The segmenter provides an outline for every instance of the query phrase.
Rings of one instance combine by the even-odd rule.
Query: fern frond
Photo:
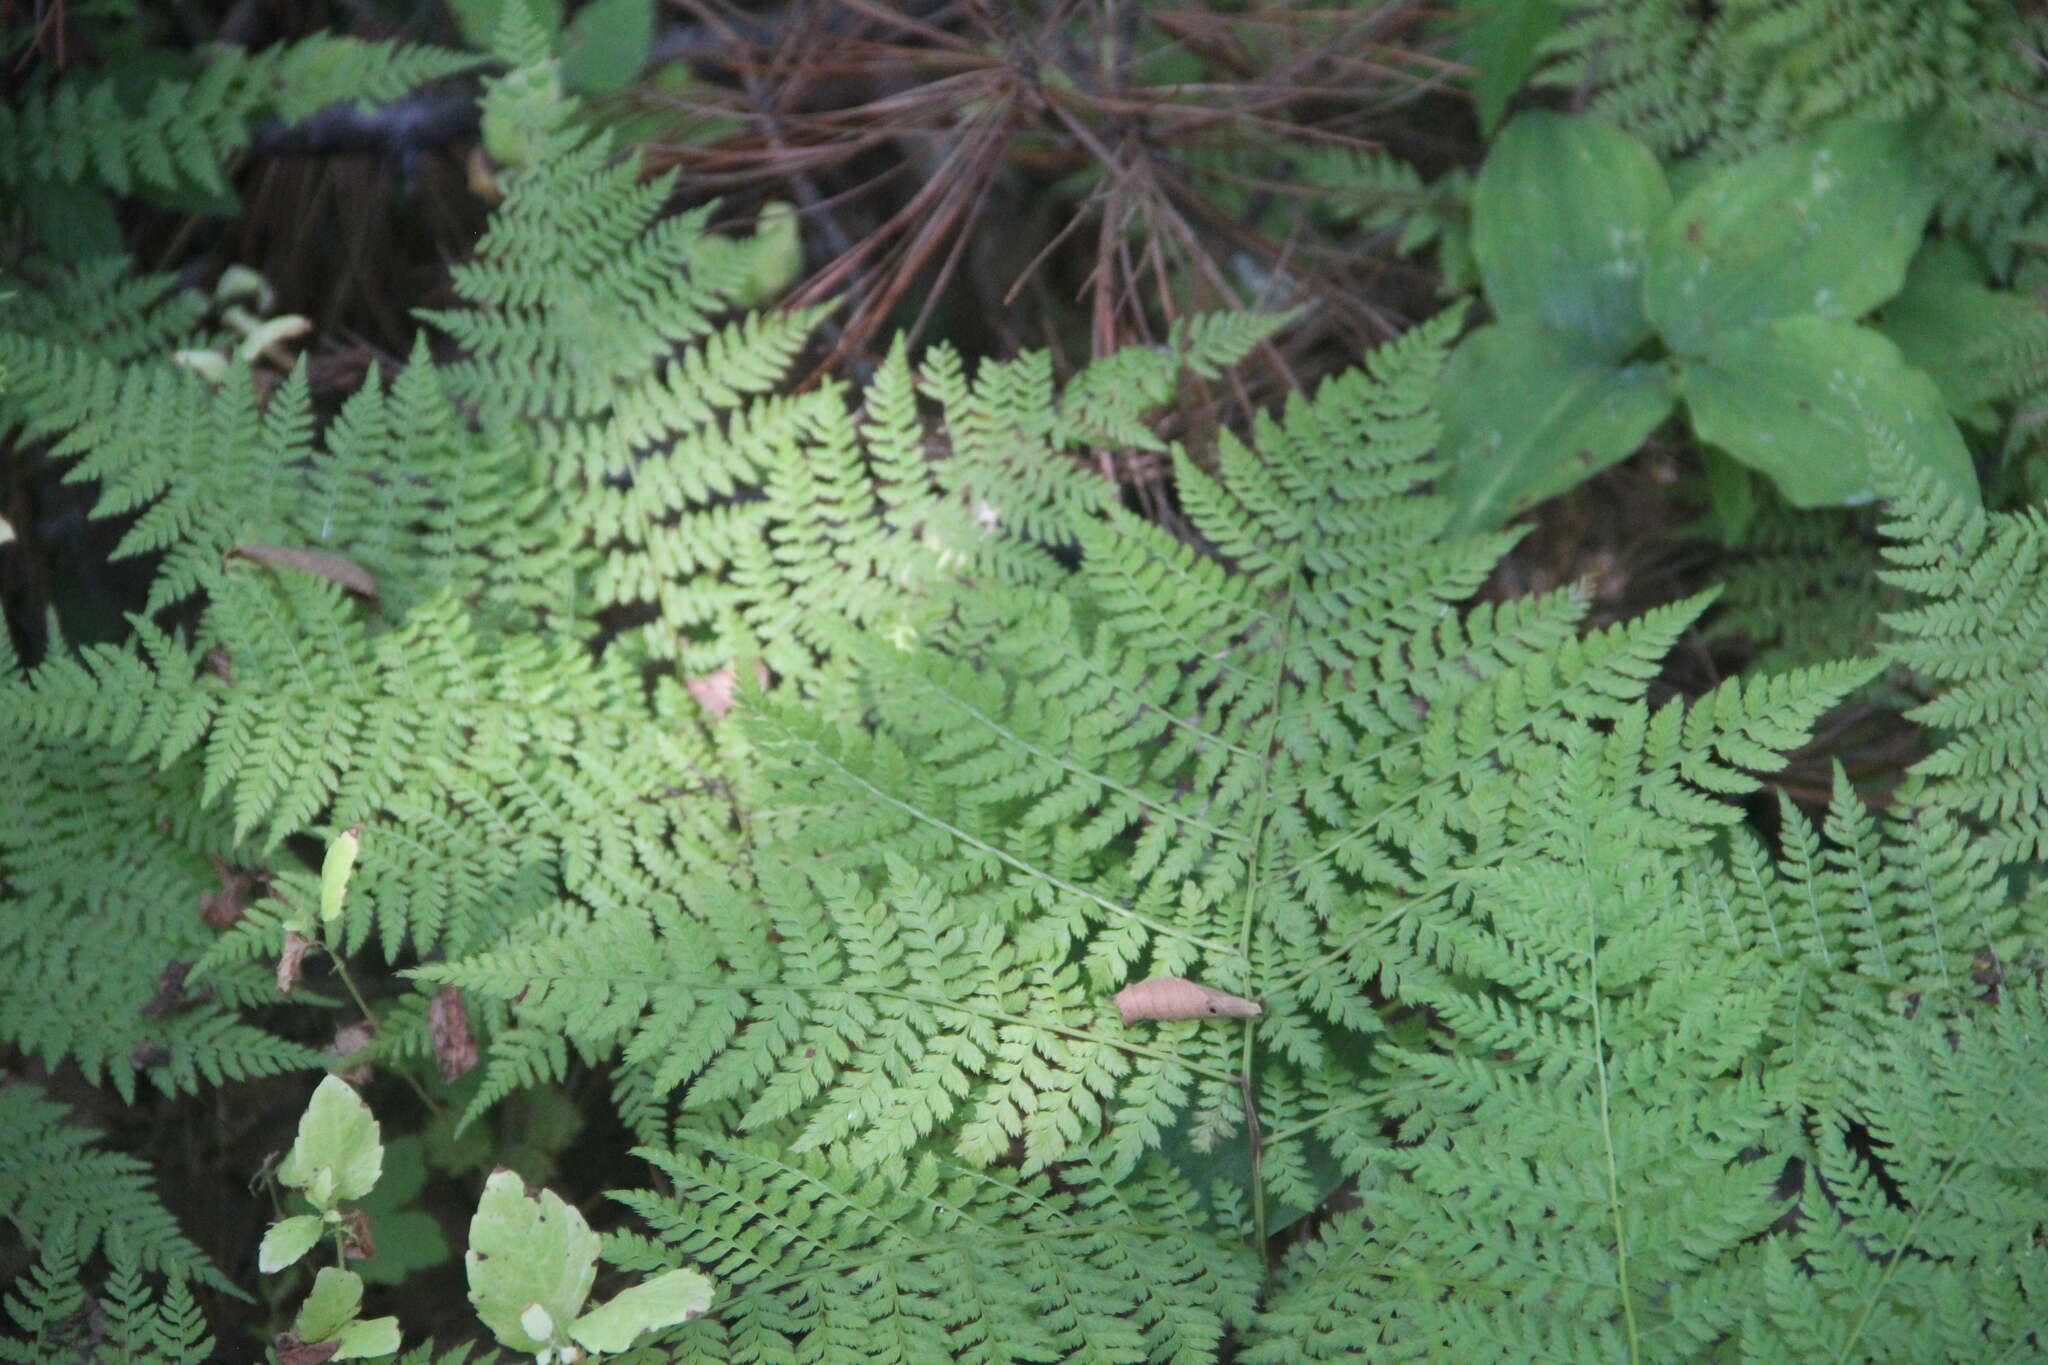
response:
[[[19,1084],[0,1089],[0,1129],[10,1139],[0,1154],[0,1214],[12,1222],[32,1246],[47,1247],[57,1263],[51,1274],[61,1277],[62,1264],[102,1249],[118,1264],[179,1279],[195,1279],[213,1288],[235,1292],[162,1207],[144,1164],[128,1156],[90,1146],[91,1135],[64,1123],[65,1110],[31,1085]]]
[[[1387,1051],[1388,1092],[1406,1100],[1405,1142],[1356,1167],[1362,1209],[1337,1219],[1293,1259],[1249,1360],[1328,1359],[1359,1353],[1417,1359],[1447,1341],[1466,1359],[1688,1359],[1732,1324],[1741,1301],[1720,1291],[1749,1255],[1742,1249],[1783,1213],[1772,1193],[1779,1166],[1755,1157],[1769,1136],[1785,1132],[1793,1075],[1761,1070],[1755,1057],[1783,987],[1758,957],[1714,955],[1689,927],[1665,914],[1682,862],[1647,850],[1619,810],[1603,819],[1605,775],[1595,748],[1574,746],[1543,804],[1544,831],[1517,863],[1471,874],[1471,919],[1445,929],[1441,948],[1457,974],[1414,994],[1448,1036]],[[1456,1265],[1454,1293],[1436,1276]]]
[[[1886,547],[1884,580],[1922,600],[1921,605],[1885,615],[1893,636],[1885,651],[1895,661],[1945,688],[1940,695],[1909,712],[1910,718],[1943,732],[1942,745],[1914,769],[1925,780],[1927,799],[1987,828],[1990,854],[2001,860],[2048,856],[2048,751],[2048,702],[2041,690],[2037,660],[2048,647],[2048,523],[2039,511],[2005,514],[1984,512],[1916,479],[1899,489],[1886,530],[1897,542]]]
[[[118,72],[97,79],[74,76],[12,108],[0,107],[0,184],[15,186],[32,179],[73,185],[93,181],[123,195],[141,188],[226,190],[223,167],[248,144],[255,121],[268,114],[291,122],[336,102],[387,103],[417,87],[476,67],[474,55],[426,47],[320,35],[258,51],[219,46],[193,76],[162,77],[138,89]]]
[[[67,1236],[52,1236],[41,1248],[42,1255],[16,1293],[0,1305],[23,1335],[23,1340],[0,1338],[0,1361],[39,1362],[58,1356],[83,1362],[107,1361],[109,1365],[197,1365],[212,1357],[213,1343],[199,1309],[184,1280],[173,1276],[160,1294],[152,1290],[133,1261],[116,1253],[103,1298],[90,1298],[81,1282],[78,1251]]]
[[[1667,157],[1695,153],[1713,162],[1724,162],[1839,120],[1905,121],[1924,132],[1927,172],[1943,188],[1938,216],[1946,227],[1967,232],[2004,272],[2048,205],[2041,193],[2042,150],[2024,131],[2048,84],[2033,57],[2048,36],[2042,16],[1990,0],[1870,0],[1845,8],[1827,0],[1737,0],[1705,9],[1682,0],[1599,1],[1569,5],[1537,83],[1590,95],[1588,109],[1630,130]]]
[[[766,1333],[793,1335],[802,1355],[910,1361],[963,1360],[1201,1361],[1212,1358],[1227,1323],[1249,1314],[1256,1266],[1243,1251],[1186,1229],[1186,1193],[1162,1171],[1112,1186],[1083,1166],[1068,1170],[1057,1188],[1044,1178],[1015,1183],[923,1156],[887,1183],[852,1176],[814,1158],[685,1129],[672,1150],[642,1152],[673,1183],[673,1193],[621,1195],[659,1239],[621,1238],[609,1250],[614,1260],[644,1271],[681,1263],[700,1267],[723,1287],[709,1314],[665,1338],[698,1359],[746,1361],[770,1345]]]
[[[1821,1292],[1815,1297],[1773,1296],[1788,1339],[1817,1342],[1827,1358],[1902,1362],[1960,1353],[1971,1358],[2033,1358],[2042,1350],[2040,1300],[2048,1270],[2041,1240],[2048,1226],[2048,1174],[2037,1142],[2048,1086],[2040,1040],[2048,1012],[2037,985],[2027,982],[2004,994],[1996,1005],[1958,1016],[1930,1010],[1874,1046],[1859,1041],[1833,1059],[1846,1079],[1844,1104],[1828,1116],[1817,1139],[1808,1191],[1820,1215],[1804,1222],[1790,1253],[1810,1268]]]
[[[1574,747],[1599,768],[1601,796],[1644,844],[1682,850],[1738,817],[1723,797],[1748,790],[1870,667],[1847,665],[1719,689],[1691,707],[1648,712],[1641,698],[1660,661],[1704,603],[1679,604],[1627,625],[1575,639],[1580,606],[1567,596],[1446,619],[1484,575],[1500,543],[1436,544],[1440,510],[1410,491],[1430,470],[1426,393],[1448,329],[1441,326],[1375,357],[1371,368],[1258,429],[1259,451],[1225,445],[1219,478],[1181,465],[1182,500],[1199,531],[1240,566],[1234,575],[1122,516],[1073,522],[1084,560],[1061,596],[1027,587],[951,596],[947,632],[921,650],[856,644],[869,730],[844,731],[828,714],[754,707],[748,719],[777,794],[756,818],[761,886],[778,915],[821,895],[826,905],[784,925],[776,979],[807,989],[822,964],[876,955],[875,930],[845,911],[870,902],[967,937],[1001,932],[1006,947],[973,954],[1063,987],[1003,1008],[1044,1038],[1016,1058],[1040,1093],[989,1125],[977,1107],[1009,1066],[962,1022],[948,1026],[975,1052],[931,1060],[935,1000],[844,1011],[850,1034],[798,1033],[804,1005],[779,1030],[749,1026],[691,1094],[721,1100],[761,1091],[776,1104],[725,1115],[743,1128],[784,1118],[844,1158],[871,1164],[943,1133],[961,1156],[989,1161],[1021,1134],[1032,1166],[1091,1149],[1126,1171],[1184,1121],[1204,1152],[1241,1131],[1243,1043],[1230,1028],[1171,1026],[1076,1067],[1052,1038],[1095,1036],[1106,995],[1143,975],[1184,975],[1265,1004],[1256,1054],[1277,1089],[1327,1083],[1328,1055],[1386,1027],[1377,1001],[1439,989],[1461,969],[1455,946],[1480,869],[1516,865],[1548,828],[1535,814]],[[684,1007],[650,1000],[640,1038],[684,1039]],[[946,1078],[944,1103],[906,1094],[918,1065]],[[520,964],[500,989],[547,976],[545,963]],[[904,889],[904,865],[944,901]],[[885,1042],[900,1017],[922,1040]],[[713,925],[745,916],[701,905]],[[804,871],[802,881],[773,872],[786,859]],[[454,966],[435,978],[483,984]],[[865,891],[826,891],[851,875]],[[521,1006],[543,1032],[560,1024]]]

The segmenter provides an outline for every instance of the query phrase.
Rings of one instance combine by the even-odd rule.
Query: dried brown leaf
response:
[[[276,968],[276,983],[280,995],[290,995],[297,983],[301,972],[304,957],[311,947],[311,941],[295,930],[287,930]]]
[[[365,570],[347,557],[329,552],[256,544],[243,544],[236,547],[234,555],[271,567],[290,567],[324,578],[361,597],[374,598],[378,595],[374,578]]]
[[[283,1333],[274,1340],[280,1365],[322,1365],[337,1353],[343,1343],[337,1338],[315,1343],[302,1343],[294,1333]]]
[[[444,984],[438,990],[429,1007],[427,1024],[434,1056],[444,1081],[453,1083],[475,1066],[480,1058],[471,1030],[467,1010],[458,987]]]
[[[332,1041],[325,1051],[339,1061],[357,1055],[369,1047],[375,1036],[374,1027],[366,1021],[357,1020],[338,1028]],[[339,1069],[335,1074],[352,1085],[359,1087],[367,1083],[372,1077],[372,1068],[368,1062]]]
[[[1231,1017],[1254,1017],[1264,1012],[1258,1003],[1176,976],[1156,976],[1126,987],[1112,998],[1126,1026],[1141,1020],[1181,1020],[1214,1016]]]
[[[225,929],[242,918],[252,891],[256,890],[260,879],[257,874],[234,867],[216,854],[211,859],[220,884],[219,889],[202,896],[200,906],[201,917],[210,928]]]
[[[186,978],[191,966],[189,962],[174,959],[168,963],[160,974],[152,998],[139,1008],[139,1013],[145,1017],[156,1017],[186,1009],[211,997],[211,988],[203,988],[195,994],[188,994],[185,989]]]
[[[343,1248],[346,1256],[353,1259],[370,1259],[376,1257],[377,1249],[369,1228],[368,1217],[361,1208],[349,1208],[344,1219],[344,1235]]]
[[[704,675],[684,679],[686,688],[712,720],[719,720],[729,713],[735,703],[737,669],[729,665]],[[764,690],[771,680],[766,666],[758,659],[753,662],[753,670],[758,683]]]

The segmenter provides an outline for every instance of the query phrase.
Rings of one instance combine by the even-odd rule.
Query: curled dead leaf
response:
[[[231,554],[269,567],[290,567],[328,579],[347,591],[366,598],[374,598],[378,595],[374,578],[365,570],[347,557],[329,552],[256,544],[237,545]]]
[[[295,987],[300,975],[304,958],[311,946],[311,941],[296,930],[287,930],[276,968],[277,989],[281,995],[289,995]]]
[[[347,1060],[369,1047],[375,1036],[374,1027],[366,1021],[357,1020],[338,1028],[332,1041],[325,1051],[338,1060]],[[367,1062],[338,1069],[335,1074],[352,1085],[359,1087],[367,1083],[373,1076],[372,1066]]]
[[[338,1352],[342,1344],[338,1338],[314,1343],[303,1343],[293,1332],[278,1335],[274,1342],[280,1365],[322,1365]]]
[[[224,929],[240,920],[253,891],[257,889],[259,879],[258,874],[235,867],[217,855],[210,855],[220,885],[218,890],[207,893],[201,897],[200,912],[203,920],[211,928]]]
[[[171,960],[160,973],[152,998],[140,1007],[139,1012],[143,1017],[155,1017],[184,1010],[212,997],[211,988],[202,988],[195,993],[188,993],[185,988],[186,978],[192,964],[181,960]]]
[[[713,720],[722,719],[733,707],[738,674],[734,666],[729,665],[704,675],[686,678],[685,685],[692,696]],[[764,690],[769,685],[770,677],[767,667],[757,658],[752,665],[757,682]]]
[[[343,1249],[346,1256],[352,1259],[373,1259],[378,1252],[369,1228],[368,1218],[363,1209],[351,1207],[346,1212],[343,1223],[344,1238]]]
[[[1263,1013],[1258,1003],[1176,976],[1155,976],[1126,987],[1112,998],[1126,1026],[1141,1020],[1180,1020],[1213,1016],[1232,1017],[1254,1017]]]
[[[466,1007],[458,987],[444,984],[438,990],[429,1007],[427,1023],[431,1045],[443,1080],[452,1084],[477,1064],[480,1056],[471,1031]]]

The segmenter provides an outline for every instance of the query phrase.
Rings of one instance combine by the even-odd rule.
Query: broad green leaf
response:
[[[395,1354],[401,1346],[401,1335],[397,1319],[391,1315],[380,1318],[350,1322],[338,1332],[340,1346],[329,1359],[338,1360],[381,1357]]]
[[[571,1338],[590,1351],[609,1354],[626,1351],[641,1334],[689,1320],[708,1311],[713,1295],[713,1284],[706,1276],[690,1269],[673,1269],[619,1293],[607,1303],[582,1316],[570,1327]]]
[[[1842,125],[1812,139],[1779,147],[1719,170],[1684,197],[1655,236],[1644,284],[1647,315],[1674,350],[1698,355],[1717,334],[1795,315],[1848,321],[1861,317],[1899,291],[1934,199],[1904,132],[1897,125]]]
[[[1456,0],[1452,24],[1459,28],[1458,57],[1474,69],[1473,92],[1482,134],[1490,138],[1498,127],[1508,102],[1538,65],[1540,44],[1557,28],[1561,13],[1557,0]]]
[[[333,1339],[355,1318],[361,1303],[363,1287],[359,1278],[351,1272],[332,1267],[323,1267],[317,1272],[314,1285],[295,1318],[294,1330],[302,1341],[310,1343]]]
[[[489,51],[497,37],[507,5],[517,4],[523,7],[534,24],[551,37],[559,33],[563,25],[563,0],[449,0],[449,10],[465,43],[481,51]]]
[[[1995,368],[1988,363],[2010,326],[2038,305],[2011,292],[1988,287],[1988,270],[1966,248],[1951,241],[1930,242],[1914,261],[1903,290],[1884,309],[1876,326],[1898,346],[1907,363],[1931,376],[1956,418],[1982,430],[1995,428],[1998,420],[1991,406],[1998,393]]]
[[[333,921],[342,910],[347,887],[360,849],[360,826],[352,826],[334,837],[324,857],[321,876],[321,918],[323,923]]]
[[[1895,443],[1909,461],[1928,469],[1975,503],[1979,494],[1968,451],[1931,378],[1907,365],[1896,347],[1873,329],[1833,320],[1800,316],[1722,335],[1705,357],[1681,362],[1681,382],[1697,434],[1770,477],[1790,503],[1804,507],[1861,503],[1876,495],[1868,453],[1876,443]]]
[[[259,1271],[266,1274],[274,1273],[297,1262],[317,1243],[325,1226],[321,1216],[314,1214],[304,1214],[286,1218],[274,1224],[266,1231],[259,1248]]]
[[[1654,156],[1632,137],[1598,120],[1533,110],[1515,118],[1496,141],[1476,181],[1473,198],[1473,246],[1487,297],[1501,320],[1534,317],[1556,331],[1583,339],[1582,351],[1599,359],[1618,360],[1650,336],[1639,290],[1651,233],[1668,218],[1672,198]]]
[[[409,1135],[391,1140],[385,1147],[383,1165],[376,1188],[357,1203],[370,1220],[375,1236],[376,1256],[356,1263],[355,1269],[369,1285],[402,1283],[414,1271],[443,1264],[453,1253],[436,1217],[412,1207],[426,1181],[425,1142],[418,1136]]]
[[[554,1324],[575,1321],[593,1283],[599,1242],[579,1213],[547,1189],[530,1198],[518,1174],[501,1168],[491,1175],[470,1228],[469,1248],[465,1255],[472,1303],[479,1317],[507,1348],[538,1353],[551,1344],[526,1332],[521,1320],[533,1304],[543,1306]]]
[[[321,1081],[301,1121],[294,1144],[278,1169],[278,1180],[291,1187],[305,1190],[318,1206],[329,1208],[334,1200],[358,1200],[375,1186],[382,1165],[381,1131],[366,1105],[348,1084],[332,1074]]]
[[[1757,505],[1756,479],[1751,470],[1719,448],[1708,445],[1703,450],[1702,471],[1710,508],[1725,544],[1737,544],[1754,517]]]
[[[615,95],[631,86],[646,64],[654,33],[653,0],[594,0],[579,10],[557,42],[563,81],[570,90],[587,95]]]
[[[1671,374],[1663,364],[1620,368],[1577,351],[1570,342],[1526,317],[1483,327],[1464,338],[1446,367],[1437,394],[1444,427],[1439,449],[1451,466],[1439,488],[1454,504],[1452,527],[1462,530],[1490,527],[1631,454],[1668,414],[1674,401]]]
[[[764,306],[779,298],[801,272],[804,258],[797,215],[794,206],[786,201],[776,200],[765,204],[757,217],[755,230],[749,245],[752,261],[748,277],[734,291],[731,302],[743,308]]]

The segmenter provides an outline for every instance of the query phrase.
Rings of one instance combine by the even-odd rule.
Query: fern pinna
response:
[[[1506,541],[1442,536],[1428,405],[1452,323],[1429,324],[1198,462],[1172,451],[1184,535],[1140,522],[1067,455],[1156,439],[1140,420],[1182,366],[1213,370],[1257,342],[1270,320],[1212,319],[1055,386],[1043,356],[979,367],[895,352],[861,394],[830,384],[774,396],[815,315],[718,320],[747,250],[670,216],[529,66],[488,96],[526,158],[443,326],[463,354],[414,358],[318,424],[301,371],[268,393],[162,364],[147,325],[0,334],[8,420],[56,441],[159,569],[127,645],[52,649],[0,694],[0,720],[24,757],[7,830],[0,968],[8,1040],[117,1084],[186,1088],[315,1062],[242,1016],[275,1000],[283,925],[321,899],[301,838],[361,823],[364,855],[326,949],[416,965],[382,997],[370,1059],[481,1115],[508,1094],[598,1063],[651,1171],[609,1253],[630,1270],[695,1264],[719,1283],[713,1309],[650,1348],[672,1360],[2019,1359],[2042,1355],[2040,923],[2025,864],[2034,836],[1964,839],[2038,805],[2038,764],[1988,803],[1963,779],[1986,761],[1951,741],[1880,820],[1844,786],[1818,830],[1789,806],[1767,844],[1734,806],[1874,664],[1835,663],[1652,705],[1660,661],[1710,604],[1696,598],[1590,633],[1575,593],[1468,606]],[[1943,724],[2032,724],[2013,620],[2031,621],[2039,524],[1948,507],[1926,487],[1901,492],[1899,573],[1935,605],[1898,623],[1909,640],[1970,641]],[[41,1332],[133,1172],[108,1166],[69,1212],[4,1192],[45,1256],[15,1319]],[[451,1093],[426,1059],[428,993],[458,987],[490,1044],[482,1079]],[[1254,1018],[1123,1022],[1109,997],[1163,975],[1259,1002]],[[117,1283],[166,1359],[190,1354],[186,1302]],[[731,668],[740,714],[707,718],[685,684]],[[191,1274],[163,1228],[127,1264]],[[94,1169],[67,1138],[22,1162]],[[178,1008],[139,1011],[197,957]],[[94,994],[50,988],[90,953]],[[1897,658],[1936,675],[1939,643]]]

